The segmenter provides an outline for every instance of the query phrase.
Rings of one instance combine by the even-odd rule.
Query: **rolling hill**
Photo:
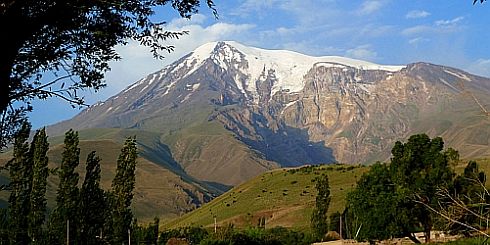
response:
[[[355,187],[357,181],[365,172],[369,171],[369,166],[337,165],[327,165],[289,169],[281,169],[268,172],[230,190],[212,201],[193,211],[164,224],[166,229],[190,226],[199,226],[210,227],[214,226],[214,216],[217,220],[217,225],[221,226],[232,224],[236,227],[240,228],[257,226],[259,218],[266,218],[266,227],[272,227],[281,226],[303,231],[310,229],[309,224],[312,210],[314,205],[316,194],[314,179],[322,174],[326,174],[329,178],[331,194],[331,201],[328,212],[330,214],[338,211],[342,212],[345,206],[347,193]],[[490,173],[490,159],[479,159],[477,161],[483,171],[488,174]],[[461,174],[467,162],[462,161],[456,167],[456,172]],[[486,181],[487,186],[490,187],[490,182]]]
[[[59,164],[62,139],[61,135],[70,128],[80,131],[83,153],[93,149],[103,155],[104,185],[109,185],[119,147],[126,136],[136,135],[139,149],[139,160],[135,206],[136,213],[141,217],[160,215],[166,219],[175,217],[198,207],[232,187],[237,186],[265,172],[280,168],[330,163],[368,164],[389,159],[391,147],[395,141],[406,139],[409,135],[420,133],[443,137],[448,146],[458,149],[463,158],[490,158],[490,79],[473,75],[458,69],[421,62],[399,66],[380,65],[364,61],[334,56],[315,57],[285,50],[268,50],[246,46],[236,42],[226,41],[205,44],[170,65],[143,78],[107,100],[94,104],[71,119],[47,127],[51,145],[51,167]]]

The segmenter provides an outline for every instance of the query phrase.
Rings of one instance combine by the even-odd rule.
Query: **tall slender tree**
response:
[[[45,130],[44,128],[37,131],[31,144],[32,160],[33,167],[32,188],[30,199],[30,212],[28,216],[28,233],[33,244],[43,244],[42,237],[43,239],[43,231],[42,227],[44,223],[46,214],[47,201],[45,196],[46,192],[48,173],[49,175],[48,166],[48,159],[47,152],[49,148],[49,144]]]
[[[10,208],[9,213],[10,220],[9,239],[12,244],[27,244],[28,240],[28,221],[27,216],[29,212],[30,205],[29,200],[31,188],[32,176],[32,163],[31,165],[32,154],[29,150],[29,145],[27,141],[30,133],[31,125],[26,121],[24,121],[21,128],[16,135],[14,144],[13,159],[7,163],[7,168],[9,169],[10,181],[11,181],[9,186],[11,191],[9,199]]]
[[[328,229],[327,218],[327,213],[329,206],[331,198],[330,197],[330,192],[328,176],[323,174],[321,177],[316,178],[316,187],[317,193],[315,205],[311,218],[311,225],[316,237],[322,239],[326,233]]]
[[[98,244],[102,241],[96,236],[99,236],[103,228],[106,209],[106,202],[104,192],[100,187],[100,176],[101,171],[100,164],[100,158],[96,156],[96,152],[92,151],[87,157],[85,178],[80,191],[80,244]]]
[[[117,163],[116,175],[112,183],[112,220],[113,233],[112,236],[112,243],[119,244],[127,240],[128,236],[128,230],[130,229],[133,218],[130,207],[133,197],[133,192],[135,185],[135,175],[137,152],[136,139],[129,136],[126,140],[119,156]]]
[[[79,164],[79,157],[80,153],[78,133],[70,129],[65,135],[64,146],[64,150],[62,154],[62,160],[60,168],[58,172],[59,182],[56,199],[57,206],[52,215],[52,220],[50,223],[50,230],[51,232],[50,243],[55,244],[62,244],[67,239],[65,231],[68,221],[70,229],[69,238],[71,240],[77,240],[78,215],[79,207],[79,191],[78,186],[79,175],[75,171],[75,170]]]

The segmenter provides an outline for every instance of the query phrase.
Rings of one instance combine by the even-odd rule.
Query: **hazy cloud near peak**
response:
[[[452,19],[444,20],[439,20],[435,21],[432,25],[418,25],[406,28],[402,30],[401,34],[406,36],[410,36],[424,34],[433,34],[452,33],[463,30],[465,26],[461,22],[465,19],[463,16],[459,16]]]
[[[478,60],[469,65],[469,66],[467,69],[468,71],[477,75],[478,75],[490,78],[490,59],[478,59]]]
[[[408,19],[412,19],[423,18],[427,17],[431,15],[432,14],[428,12],[423,10],[413,10],[409,12],[404,16]]]
[[[359,59],[373,62],[377,57],[377,52],[373,51],[370,44],[365,44],[365,45],[361,45],[356,47],[352,49],[350,49],[345,52],[345,56],[356,59]]]

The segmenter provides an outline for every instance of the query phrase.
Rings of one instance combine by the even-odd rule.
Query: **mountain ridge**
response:
[[[142,130],[154,133],[162,145],[167,146],[176,163],[202,180],[231,185],[236,185],[261,172],[281,166],[295,166],[333,162],[366,163],[389,158],[389,145],[414,133],[425,132],[450,138],[448,145],[461,148],[463,157],[489,156],[488,143],[489,121],[481,115],[481,110],[475,102],[475,98],[485,106],[489,104],[490,84],[489,79],[473,75],[457,69],[422,62],[399,66],[383,66],[372,63],[333,56],[313,57],[291,51],[267,50],[245,46],[239,43],[227,41],[206,44],[166,67],[141,79],[106,101],[95,104],[70,120],[48,127],[48,132],[59,134],[69,128],[81,129],[94,128],[122,128]],[[227,174],[246,169],[256,169],[232,181],[226,179]],[[236,152],[233,156],[224,157],[228,145],[219,146],[220,142],[231,142]],[[206,169],[229,169],[219,174],[209,173]],[[226,162],[234,156],[241,156],[233,159],[232,163]],[[473,135],[480,135],[475,142]],[[213,131],[211,137],[206,131]],[[471,141],[476,144],[465,144]]]

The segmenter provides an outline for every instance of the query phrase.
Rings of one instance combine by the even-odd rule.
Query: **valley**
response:
[[[309,165],[342,163],[354,166],[389,160],[391,148],[395,142],[416,133],[426,133],[431,137],[442,136],[448,147],[458,149],[462,159],[490,158],[490,121],[482,108],[490,106],[490,79],[477,76],[452,68],[426,63],[417,63],[400,66],[388,66],[335,56],[314,57],[284,50],[268,50],[246,46],[236,42],[214,42],[205,44],[168,66],[143,78],[107,100],[93,105],[71,119],[47,127],[51,145],[50,167],[58,166],[63,133],[70,128],[80,131],[82,155],[94,149],[102,156],[103,176],[102,185],[108,189],[114,172],[118,146],[129,136],[136,136],[139,150],[134,209],[140,220],[150,220],[157,215],[164,221],[179,217],[205,204],[230,189],[251,180],[257,182],[257,176],[282,173],[282,168],[293,168]],[[307,212],[308,207],[295,204],[284,206],[284,214],[291,207],[296,214]],[[225,218],[240,223],[249,218],[229,214]],[[287,217],[271,219],[272,224],[288,224]],[[288,198],[296,195],[273,190],[280,197]],[[209,215],[204,221],[196,218],[196,224],[209,225]],[[353,174],[358,177],[364,168],[356,168]],[[258,206],[256,213],[269,213]],[[51,197],[55,180],[50,179]],[[356,180],[347,176],[351,187]],[[184,221],[172,221],[176,224],[189,224]],[[305,222],[301,221],[297,226],[304,228]],[[311,181],[309,175],[304,181]]]

